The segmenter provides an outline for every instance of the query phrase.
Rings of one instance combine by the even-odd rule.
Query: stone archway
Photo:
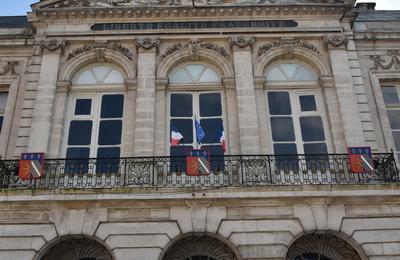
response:
[[[204,235],[191,235],[179,240],[172,245],[161,259],[164,260],[192,260],[196,259],[207,260],[239,260],[236,255],[231,248],[220,240],[213,237],[208,236]]]
[[[286,260],[361,260],[361,258],[354,248],[344,240],[336,236],[326,233],[313,233],[301,237],[294,242],[290,247],[286,256]]]
[[[67,236],[59,239],[45,248],[44,252],[36,259],[41,260],[55,260],[53,259],[62,260],[112,260],[114,259],[110,251],[104,246],[96,240],[81,236]]]

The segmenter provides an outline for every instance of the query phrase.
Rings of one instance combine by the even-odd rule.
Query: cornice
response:
[[[284,5],[242,6],[211,6],[194,8],[192,7],[134,7],[98,8],[62,8],[56,9],[46,8],[38,10],[35,13],[41,22],[50,19],[74,19],[115,18],[145,18],[149,19],[164,18],[175,18],[213,17],[217,16],[222,17],[245,17],[247,16],[269,18],[265,16],[277,15],[276,16],[286,15],[290,16],[323,15],[343,15],[347,8],[342,5]],[[34,16],[29,18],[34,21]]]

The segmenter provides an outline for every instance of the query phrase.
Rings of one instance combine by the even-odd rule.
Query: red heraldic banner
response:
[[[196,176],[209,175],[210,173],[210,154],[208,150],[189,150],[186,159],[186,174],[189,176]]]
[[[369,173],[374,172],[375,169],[372,157],[372,152],[370,147],[349,147],[348,150],[350,161],[351,171],[354,173]]]
[[[44,166],[45,154],[43,153],[25,153],[21,154],[21,159],[19,165],[19,178],[22,179],[37,179],[43,177],[44,173]]]

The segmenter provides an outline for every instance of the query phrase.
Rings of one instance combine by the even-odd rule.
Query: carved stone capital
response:
[[[17,61],[8,61],[2,68],[0,71],[0,76],[4,76],[8,74],[10,74],[12,76],[18,76],[19,74],[16,70],[16,69],[19,64],[19,62]]]
[[[66,42],[62,40],[52,39],[45,39],[40,42],[40,44],[42,51],[46,49],[47,50],[51,52],[53,52],[60,49],[63,53],[66,46]]]
[[[136,79],[128,78],[126,79],[125,80],[125,85],[127,90],[129,91],[136,90],[137,88],[137,81]]]
[[[230,39],[230,43],[231,47],[246,48],[248,48],[247,47],[251,49],[252,48],[255,41],[254,37],[238,36],[236,37],[231,37]]]
[[[58,80],[56,84],[57,88],[57,92],[61,93],[65,93],[69,91],[71,87],[71,81],[67,80],[66,81],[62,80]]]
[[[236,88],[235,83],[235,78],[233,77],[223,77],[222,80],[222,82],[225,88],[228,89],[234,89]]]
[[[349,40],[348,40],[347,36],[342,34],[338,34],[338,35],[329,36],[325,36],[324,39],[324,44],[325,48],[333,47],[336,48],[341,48],[341,47],[345,48],[346,47]]]
[[[165,91],[167,87],[168,83],[168,78],[157,78],[156,81],[156,90],[161,91]]]
[[[151,38],[143,38],[141,39],[136,39],[136,46],[145,50],[150,50],[154,48],[156,48],[157,51],[161,42],[157,39]]]

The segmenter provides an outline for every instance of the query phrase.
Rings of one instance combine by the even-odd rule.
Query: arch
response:
[[[76,56],[69,60],[67,62],[63,67],[60,74],[59,79],[61,81],[70,81],[76,73],[84,67],[90,64],[95,63],[102,63],[107,62],[112,63],[116,65],[122,69],[125,74],[126,78],[131,79],[136,78],[136,73],[134,68],[134,64],[127,58],[120,54],[109,50],[102,50],[102,58],[99,58],[99,54],[94,51],[86,52]]]
[[[233,69],[230,61],[226,58],[209,49],[199,49],[195,59],[193,59],[193,54],[192,56],[189,49],[183,49],[178,51],[177,51],[170,55],[165,58],[160,64],[158,68],[157,75],[158,78],[167,78],[170,73],[174,68],[182,63],[189,61],[198,61],[207,63],[213,65],[218,71],[221,77],[234,77]]]
[[[314,71],[316,71],[318,75],[330,75],[331,73],[330,66],[314,53],[305,49],[295,47],[293,51],[293,58],[302,61],[306,63],[312,67]],[[285,60],[289,60],[285,58],[286,54],[286,48],[278,48],[280,49],[275,49],[266,53],[259,57],[259,61],[255,68],[255,76],[261,77],[265,76],[265,72],[268,66],[272,63],[280,59]]]
[[[241,260],[240,255],[236,248],[226,239],[217,235],[208,233],[190,233],[178,237],[169,243],[161,255],[160,254],[159,260],[185,260],[191,257],[196,256],[205,256],[219,260]]]
[[[316,81],[317,77],[316,73],[311,69],[303,62],[296,60],[280,60],[273,63],[268,66],[266,70],[266,80],[272,82],[287,81],[291,82],[302,81]]]
[[[72,81],[73,85],[89,85],[94,84],[98,85],[111,84],[124,84],[124,75],[117,69],[113,66],[109,64],[92,64],[88,66],[74,74]]]
[[[55,259],[62,260],[76,260],[85,259],[108,260],[114,260],[115,258],[110,248],[101,240],[97,238],[81,235],[67,235],[55,239],[43,247],[34,258],[34,260],[51,260]]]
[[[286,255],[285,259],[290,260],[298,260],[309,259],[300,257],[313,256],[311,255],[322,257],[321,259],[342,260],[352,259],[353,260],[365,260],[369,258],[361,247],[351,238],[340,232],[328,230],[326,231],[322,231],[321,230],[304,233],[296,237],[289,246]]]
[[[211,67],[203,64],[193,63],[185,63],[180,66],[176,67],[169,75],[169,82],[176,84],[183,84],[204,83],[220,83],[221,79],[217,72]]]

